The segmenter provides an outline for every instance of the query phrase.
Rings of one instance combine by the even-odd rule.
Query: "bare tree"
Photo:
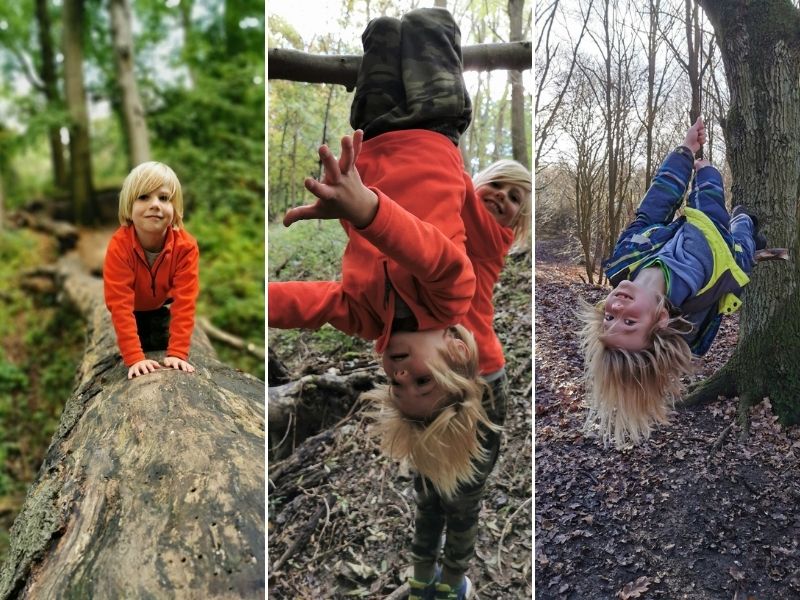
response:
[[[561,13],[558,0],[553,0],[547,4],[543,2],[537,5],[536,12],[537,17],[536,28],[538,35],[536,45],[536,89],[534,99],[534,113],[536,121],[536,144],[534,160],[535,171],[539,173],[543,165],[542,158],[553,149],[552,134],[560,110],[574,73],[581,43],[586,33],[592,7],[593,0],[589,0],[588,6],[581,14],[581,26],[577,37],[570,45],[567,63],[562,68],[555,63],[560,55],[559,44],[553,40],[553,27]]]
[[[109,0],[109,6],[117,80],[121,98],[122,114],[128,147],[129,166],[133,167],[150,159],[149,139],[144,110],[134,72],[134,48],[131,27],[131,12],[128,0]]]

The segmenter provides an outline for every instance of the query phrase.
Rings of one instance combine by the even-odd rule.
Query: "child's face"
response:
[[[428,365],[433,360],[437,359],[442,351],[446,351],[449,343],[464,343],[454,338],[447,330],[430,330],[413,332],[397,332],[392,335],[382,356],[382,365],[391,383],[392,395],[396,407],[402,414],[415,419],[429,418],[438,407],[445,393],[436,382]]]
[[[513,227],[526,193],[521,187],[507,182],[491,182],[480,186],[476,190],[476,194],[490,213],[502,227]]]
[[[162,186],[147,193],[142,193],[134,200],[131,212],[131,219],[136,231],[139,236],[154,237],[165,235],[168,228],[172,225],[174,217],[174,208],[170,200],[170,193],[168,189]]]
[[[657,321],[665,326],[669,316],[665,308],[657,312],[659,298],[652,290],[638,286],[633,282],[624,280],[607,296],[604,307],[603,336],[604,343],[608,346],[630,350],[642,350],[650,345],[650,333]]]

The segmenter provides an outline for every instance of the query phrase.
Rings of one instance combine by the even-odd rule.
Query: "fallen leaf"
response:
[[[649,589],[650,583],[647,577],[643,576],[632,582],[627,583],[617,594],[617,597],[621,600],[628,600],[641,597],[641,595]]]

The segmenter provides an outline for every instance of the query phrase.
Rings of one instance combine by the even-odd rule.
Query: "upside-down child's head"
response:
[[[515,246],[519,247],[525,244],[530,233],[530,227],[532,180],[530,171],[517,161],[505,159],[496,162],[477,174],[473,179],[476,194],[483,204],[501,226],[508,227],[514,229]]]
[[[482,399],[488,387],[479,375],[478,352],[473,336],[463,327],[458,325],[438,330],[393,333],[382,356],[382,364],[390,383],[363,394],[365,399],[375,402],[378,407],[376,433],[386,454],[398,460],[407,460],[445,496],[452,496],[460,483],[467,483],[476,476],[472,460],[482,457],[479,424],[494,429],[482,406]]]
[[[165,228],[171,226],[177,229],[182,227],[183,208],[182,187],[174,171],[168,166],[162,163],[150,161],[140,164],[133,169],[124,180],[120,194],[118,216],[121,225],[136,225],[146,212],[145,204],[151,198],[157,199],[164,215],[164,220],[169,222],[157,224]]]
[[[648,438],[655,423],[667,423],[669,408],[684,390],[681,377],[691,373],[691,352],[684,337],[691,325],[680,316],[670,318],[664,296],[626,281],[615,288],[605,300],[595,305],[584,303],[577,314],[584,325],[579,334],[584,357],[589,409],[586,426],[597,424],[605,444],[613,441],[618,448],[628,440],[637,443]]]

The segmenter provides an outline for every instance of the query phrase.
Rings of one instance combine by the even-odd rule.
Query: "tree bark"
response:
[[[197,370],[193,375],[165,369],[127,381],[127,368],[121,363],[109,314],[102,302],[102,281],[81,271],[72,258],[63,258],[57,266],[65,296],[78,306],[88,323],[88,345],[77,373],[75,391],[68,401],[40,471],[11,530],[10,549],[0,572],[0,598],[264,598],[265,533],[264,524],[265,497],[263,382],[218,362],[205,334],[195,329],[190,359]]]
[[[131,26],[131,13],[128,0],[110,0],[109,7],[118,87],[119,87],[123,121],[128,145],[129,168],[150,160],[149,138],[144,111],[134,72],[134,50]]]
[[[325,83],[340,84],[352,89],[355,85],[361,57],[354,55],[329,56],[313,55],[289,49],[272,48],[268,50],[268,78],[315,83]],[[484,44],[463,47],[464,70],[530,69],[532,62],[532,47],[529,41],[520,42]]]
[[[89,124],[83,70],[83,38],[84,4],[83,0],[64,0],[62,9],[65,97],[70,117],[70,180],[74,217],[78,222],[91,223],[96,219],[96,213],[92,197],[91,157],[89,131]]]
[[[742,310],[738,345],[725,370],[729,382],[746,404],[748,398],[757,403],[767,394],[782,424],[800,423],[800,263],[797,259],[800,248],[800,162],[786,158],[800,155],[800,29],[800,11],[785,0],[734,1],[703,0],[701,4],[716,32],[730,92],[730,106],[724,128],[733,181],[731,187],[734,204],[744,202],[758,215],[770,245],[788,247],[793,260],[789,263],[777,261],[759,265],[751,277]],[[706,391],[701,387],[693,396],[702,397]]]
[[[43,84],[43,90],[49,106],[54,107],[60,106],[55,63],[55,54],[51,34],[51,21],[49,13],[47,0],[36,0],[36,17],[41,58],[40,76]],[[68,185],[68,180],[63,148],[59,126],[50,126],[48,130],[54,183],[56,187],[66,189]]]
[[[511,121],[512,153],[515,160],[524,165],[530,165],[527,135],[526,121],[531,117],[525,113],[525,93],[522,78],[522,72],[518,70],[510,70],[508,75],[511,87]],[[510,42],[522,41],[523,0],[508,0],[508,9],[510,28]]]

